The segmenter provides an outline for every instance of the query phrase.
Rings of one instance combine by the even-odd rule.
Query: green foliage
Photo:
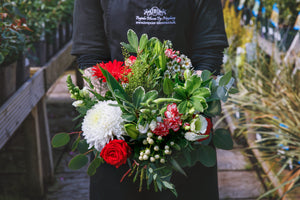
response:
[[[96,157],[89,165],[87,172],[87,173],[89,176],[93,176],[96,172],[97,168],[100,166],[103,161],[101,158]]]
[[[71,159],[68,165],[68,167],[72,170],[76,170],[81,168],[85,166],[88,162],[88,157],[86,155],[82,154],[79,154],[77,155]]]
[[[231,137],[231,135],[229,131],[225,129],[218,129],[214,131],[213,140],[213,144],[214,142],[215,147],[226,150],[230,150],[233,149],[233,141]]]
[[[139,131],[136,129],[136,125],[132,124],[125,124],[124,127],[126,132],[131,138],[136,139],[137,139],[139,135]]]
[[[51,142],[53,147],[56,148],[66,145],[70,140],[70,135],[66,133],[59,133],[57,134],[53,137]]]

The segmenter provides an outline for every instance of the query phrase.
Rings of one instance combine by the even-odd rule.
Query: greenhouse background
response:
[[[234,139],[234,148],[229,154],[218,150],[219,183],[220,199],[300,199],[300,46],[300,0],[222,0],[226,32],[230,46],[225,51],[223,73],[231,71],[236,80],[237,91],[223,106],[223,116],[215,121],[215,125],[229,129]],[[0,108],[0,200],[43,199],[88,199],[88,186],[89,178],[85,169],[75,172],[67,168],[68,163],[74,153],[71,146],[53,149],[51,145],[51,139],[56,133],[76,131],[78,121],[72,120],[76,115],[65,81],[67,74],[71,74],[79,86],[83,87],[83,81],[78,72],[75,58],[70,55],[72,32],[73,0],[0,0]]]

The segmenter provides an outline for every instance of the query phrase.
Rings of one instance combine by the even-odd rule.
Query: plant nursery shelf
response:
[[[0,150],[13,135],[18,128],[21,127],[24,138],[24,143],[26,147],[25,167],[26,169],[26,183],[24,183],[24,190],[28,195],[34,199],[40,199],[44,194],[44,183],[52,181],[54,176],[54,168],[50,140],[50,136],[45,101],[45,95],[47,91],[60,75],[72,64],[75,59],[74,57],[70,55],[72,43],[70,42],[61,50],[44,66],[37,70],[35,74],[22,85],[0,108]]]

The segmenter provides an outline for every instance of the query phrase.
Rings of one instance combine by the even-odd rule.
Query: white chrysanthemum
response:
[[[118,107],[111,106],[108,104],[117,104],[117,101],[102,101],[93,106],[90,110],[88,110],[86,115],[83,121],[82,126],[83,135],[89,145],[90,149],[93,145],[97,151],[101,151],[108,142],[114,138],[115,135],[118,139],[122,139],[122,135],[124,132],[123,127],[122,110]]]
[[[192,132],[186,132],[184,136],[186,140],[191,141],[196,141],[200,139],[208,137],[209,136],[196,134]]]

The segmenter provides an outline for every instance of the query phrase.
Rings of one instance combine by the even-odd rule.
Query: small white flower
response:
[[[83,101],[81,100],[76,100],[78,101],[75,101],[71,104],[75,107],[78,107],[83,106]]]
[[[162,136],[158,136],[158,140],[162,140],[163,139]]]
[[[143,161],[143,156],[139,156],[139,160]]]
[[[172,141],[170,143],[171,146],[174,146],[175,143]]]
[[[150,153],[151,153],[149,149],[146,149],[145,152],[146,155],[150,155]]]
[[[155,129],[157,125],[156,121],[154,120],[152,120],[149,126],[149,127],[151,131],[155,130]]]
[[[148,155],[143,155],[143,160],[148,160],[149,156],[148,158]]]
[[[83,135],[89,145],[89,148],[92,148],[94,146],[97,151],[101,151],[107,143],[115,137],[119,139],[123,139],[122,134],[124,134],[123,125],[122,112],[119,107],[111,106],[108,104],[117,104],[117,102],[109,100],[110,101],[105,101],[99,102],[93,106],[90,110],[88,110],[86,115],[83,120],[82,127]]]
[[[140,124],[138,125],[138,129],[141,134],[143,134],[147,133],[147,132],[149,128],[149,126],[147,122],[144,126]]]
[[[159,146],[155,146],[154,149],[155,151],[159,151]]]
[[[165,147],[166,150],[169,150],[170,148],[167,144]]]
[[[161,117],[157,117],[157,122],[162,122],[162,118]]]
[[[153,133],[149,132],[148,131],[147,136],[151,138],[153,135]]]
[[[155,162],[155,158],[154,157],[150,157],[150,161],[153,162]]]
[[[148,143],[149,141],[149,144],[153,145],[151,144],[154,144],[154,140],[153,139],[149,139]]]
[[[167,69],[164,73],[164,78],[170,78],[171,76],[169,69],[168,71]]]
[[[165,163],[165,159],[161,158],[160,161],[160,163],[164,164]]]
[[[174,72],[179,72],[180,70],[180,65],[174,65],[173,68]]]
[[[147,145],[148,143],[146,139],[144,139],[143,142],[144,145]]]
[[[160,157],[157,153],[155,156],[155,159],[159,159]]]
[[[170,152],[167,148],[164,152],[164,153],[168,155]]]

